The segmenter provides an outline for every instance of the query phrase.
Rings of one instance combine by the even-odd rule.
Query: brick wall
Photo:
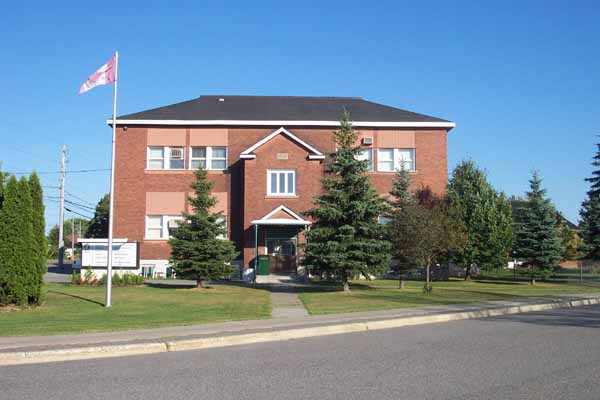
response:
[[[323,163],[319,160],[307,160],[308,151],[283,135],[278,136],[255,151],[256,159],[240,161],[239,154],[275,130],[275,128],[259,128],[237,127],[228,129],[228,171],[209,171],[209,179],[214,182],[214,192],[229,192],[228,226],[230,238],[236,242],[244,257],[244,262],[247,266],[254,254],[254,233],[250,221],[261,218],[273,209],[282,204],[299,213],[312,207],[312,198],[321,191],[320,179],[323,174]],[[146,153],[149,127],[130,127],[117,129],[115,186],[115,237],[124,238],[141,242],[141,259],[167,259],[171,253],[167,241],[144,241],[146,192],[190,192],[193,179],[193,171],[146,171]],[[447,179],[447,134],[445,130],[413,130],[415,134],[416,158],[416,172],[412,174],[413,188],[428,186],[435,192],[441,194],[445,192]],[[297,198],[267,198],[266,193],[266,170],[270,168],[296,169],[297,173]],[[323,152],[334,151],[333,129],[285,127],[302,140]],[[380,193],[385,194],[390,190],[394,173],[373,172],[369,174],[372,184]],[[374,137],[373,147],[377,148],[377,135],[386,129],[370,129],[368,134]],[[176,127],[186,131],[186,145],[190,144],[190,128]],[[276,153],[288,153],[288,160],[277,160]],[[190,155],[186,149],[186,166]],[[374,161],[376,170],[376,151],[374,151]],[[193,128],[196,132],[203,128]]]

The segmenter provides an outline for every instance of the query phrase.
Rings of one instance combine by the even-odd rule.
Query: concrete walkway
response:
[[[307,317],[308,313],[303,304],[300,300],[294,287],[285,285],[277,287],[272,285],[270,288],[271,293],[272,313],[272,318],[290,318]]]

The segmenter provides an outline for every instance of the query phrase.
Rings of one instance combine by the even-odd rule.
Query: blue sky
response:
[[[590,162],[600,130],[600,3],[594,1],[436,2],[355,2],[351,1],[285,2],[280,1],[224,2],[130,2],[103,2],[101,8],[88,2],[56,2],[4,6],[0,22],[0,48],[4,57],[0,65],[0,86],[2,90],[0,157],[5,171],[58,171],[61,144],[68,144],[68,170],[101,169],[110,167],[110,129],[104,124],[112,110],[112,87],[104,86],[77,97],[78,86],[118,49],[120,53],[119,115],[210,94],[297,95],[355,96],[451,120],[457,123],[448,140],[450,169],[462,159],[471,158],[487,170],[493,186],[509,194],[524,194],[532,171],[538,169],[557,208],[575,221],[587,187],[583,179],[591,173]],[[67,191],[94,204],[109,187],[108,171],[68,174]],[[58,174],[42,174],[46,188],[48,225],[56,223],[59,208],[51,197],[57,196]]]

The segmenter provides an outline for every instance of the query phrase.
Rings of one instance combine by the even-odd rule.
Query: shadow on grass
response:
[[[184,282],[173,283],[171,282],[167,283],[167,282],[163,283],[151,282],[146,282],[145,285],[152,288],[167,289],[186,289],[197,288],[196,284],[192,284]],[[207,282],[207,286],[211,286],[208,284]]]
[[[529,281],[522,281],[506,280],[485,278],[483,279],[475,279],[471,280],[471,282],[481,284],[486,284],[517,285],[522,285],[528,282]]]
[[[52,293],[61,295],[81,300],[99,305],[103,307],[104,307],[104,303],[91,299],[67,293],[51,290],[49,290],[48,293]]]

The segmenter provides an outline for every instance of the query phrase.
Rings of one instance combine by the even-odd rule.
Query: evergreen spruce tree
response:
[[[511,205],[508,199],[503,194],[496,192],[487,180],[484,172],[471,161],[463,161],[453,170],[448,189],[448,197],[466,228],[467,236],[467,243],[455,256],[455,261],[460,265],[466,267],[467,271],[466,278],[470,278],[470,269],[472,265],[477,265],[485,269],[505,267],[513,241],[513,231]]]
[[[583,249],[585,256],[594,260],[600,260],[600,142],[597,146],[597,151],[592,162],[594,169],[590,178],[584,179],[590,183],[590,189],[587,193],[587,197],[582,204],[582,208],[580,212],[581,220],[581,232],[584,243]]]
[[[405,169],[402,164],[401,169],[396,172],[392,184],[392,188],[388,199],[389,209],[389,223],[387,226],[392,242],[392,256],[398,264],[394,271],[398,274],[400,282],[400,287],[402,287],[402,275],[416,267],[412,259],[406,256],[404,249],[407,246],[412,246],[410,239],[407,235],[406,229],[412,229],[412,219],[416,214],[413,207],[415,200],[414,196],[410,191],[410,187],[411,181],[409,171]]]
[[[16,303],[23,306],[35,298],[35,266],[33,240],[33,224],[31,195],[27,181],[23,176],[18,182],[15,177],[11,175],[5,187],[3,207],[0,216],[0,303]]]
[[[43,279],[44,275],[47,271],[47,255],[48,251],[45,233],[45,222],[43,196],[43,191],[37,174],[34,171],[29,178],[29,186],[31,193],[32,202],[33,230],[33,234],[34,238],[33,245],[35,249],[33,255],[35,259],[35,286],[32,290],[34,297],[33,301],[39,305],[42,301]]]
[[[401,210],[403,206],[413,201],[413,197],[410,192],[411,179],[409,171],[402,166],[395,174],[390,193],[389,191],[390,196],[389,200],[390,210],[392,212]]]
[[[541,179],[536,171],[530,181],[530,190],[527,194],[526,202],[519,210],[517,217],[515,252],[518,257],[524,259],[531,269],[538,272],[543,276],[547,276],[559,263],[563,251],[560,237],[556,228],[556,211],[550,201],[546,196],[546,191],[541,188]]]
[[[192,185],[195,195],[187,198],[194,211],[183,214],[184,219],[175,230],[173,236],[169,241],[172,251],[170,262],[179,276],[190,279],[195,279],[199,288],[203,287],[203,281],[228,277],[235,269],[229,262],[237,256],[234,243],[229,240],[221,238],[227,234],[222,213],[213,213],[209,210],[216,205],[216,199],[209,194],[214,184],[207,179],[207,172],[200,167],[195,174],[195,180]]]
[[[349,290],[349,279],[360,274],[369,280],[372,275],[384,272],[389,265],[391,245],[386,239],[386,228],[378,222],[378,218],[387,214],[387,203],[371,186],[367,173],[368,161],[361,161],[356,158],[362,149],[354,145],[358,137],[352,127],[349,114],[344,111],[339,130],[335,132],[334,139],[338,150],[328,155],[326,170],[327,175],[322,180],[324,192],[313,200],[315,207],[304,214],[315,220],[310,230],[306,232],[305,256],[303,262],[310,270],[329,274],[339,280],[345,292]]]
[[[95,208],[94,217],[90,220],[86,230],[86,238],[108,238],[109,207],[109,200],[110,202],[109,194],[105,194],[98,203]]]

